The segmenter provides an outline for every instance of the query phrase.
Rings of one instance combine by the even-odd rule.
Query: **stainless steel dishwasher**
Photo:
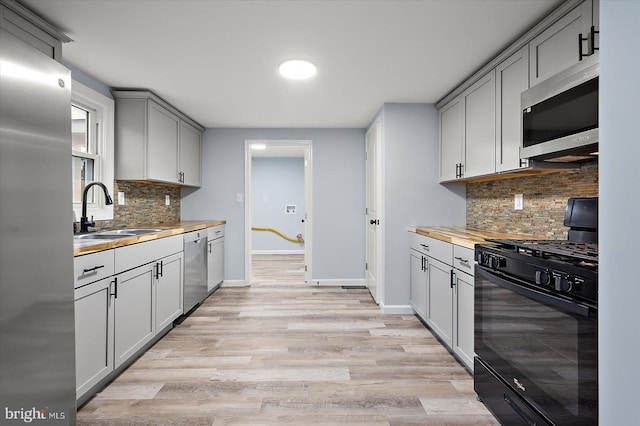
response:
[[[206,230],[184,233],[184,266],[183,297],[183,313],[186,314],[205,299],[207,295],[207,235]]]

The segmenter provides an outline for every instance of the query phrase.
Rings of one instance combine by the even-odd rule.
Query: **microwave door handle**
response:
[[[506,280],[498,276],[493,274],[482,267],[477,267],[476,272],[492,283],[506,289],[532,300],[552,306],[567,313],[589,318],[595,317],[596,313],[593,308],[574,301],[569,301],[529,288],[521,286],[514,282]]]

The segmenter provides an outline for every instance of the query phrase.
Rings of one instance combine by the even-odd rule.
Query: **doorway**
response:
[[[299,245],[303,246],[304,279],[305,283],[311,283],[312,271],[311,257],[312,247],[312,198],[311,194],[312,182],[312,141],[308,140],[245,140],[245,281],[250,285],[253,279],[252,264],[259,260],[263,255],[253,253],[253,243],[255,232],[263,232],[276,234],[288,240],[299,250]],[[253,206],[256,202],[256,195],[260,196],[262,201],[269,201],[270,194],[264,193],[257,194],[260,188],[254,188],[252,181],[254,165],[254,160],[263,158],[284,159],[294,159],[299,158],[303,167],[303,206],[291,201],[283,202],[277,205],[281,208],[283,215],[290,215],[300,221],[302,231],[300,237],[305,243],[296,245],[297,235],[287,235],[269,223],[254,223],[254,211]],[[255,226],[258,230],[252,230]]]

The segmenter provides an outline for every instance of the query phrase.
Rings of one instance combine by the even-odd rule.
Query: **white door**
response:
[[[365,162],[366,184],[365,192],[366,214],[366,285],[370,292],[376,303],[380,303],[381,287],[381,283],[379,275],[380,263],[380,219],[381,215],[380,208],[380,198],[379,194],[380,186],[380,171],[379,162],[380,158],[379,153],[381,137],[381,128],[380,119],[378,118],[366,133]]]

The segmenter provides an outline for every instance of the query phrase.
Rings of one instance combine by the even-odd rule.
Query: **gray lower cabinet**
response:
[[[154,337],[155,333],[154,308],[155,296],[153,289],[154,279],[154,264],[148,264],[120,274],[115,277],[116,282],[114,295],[115,321],[114,331],[115,335],[115,369],[125,362]]]
[[[451,266],[432,258],[428,258],[428,273],[429,277],[428,286],[428,306],[427,323],[432,329],[448,347],[452,347],[453,329],[453,306],[452,302],[453,288],[451,284]]]
[[[208,264],[207,273],[207,291],[210,292],[214,290],[224,279],[224,265],[225,225],[219,225],[207,228],[208,244],[208,255],[207,260]]]
[[[114,369],[113,356],[114,334],[113,336],[114,320],[113,301],[111,300],[112,286],[112,278],[107,278],[75,289],[75,315],[76,391],[77,398],[83,395],[111,373]]]
[[[155,264],[155,275],[156,279],[155,288],[156,297],[155,328],[158,332],[171,325],[173,321],[183,313],[183,253],[181,252],[174,255],[163,258]]]
[[[425,322],[427,318],[427,297],[428,273],[426,258],[424,254],[417,251],[412,248],[410,251],[410,303],[415,313]]]
[[[474,250],[414,233],[410,233],[409,263],[410,267],[410,304],[414,311],[427,325],[446,347],[450,349],[469,370],[473,372],[474,339]]]
[[[456,321],[453,333],[453,340],[452,345],[454,353],[464,362],[469,369],[473,370],[474,344],[474,277],[466,273],[459,271],[455,271],[455,276],[453,313],[453,317]]]
[[[184,259],[182,249],[182,234],[76,257],[74,264],[76,346],[76,393],[78,402],[82,403],[105,382],[111,379],[134,357],[160,337],[163,332],[171,328],[174,320],[182,313]]]

